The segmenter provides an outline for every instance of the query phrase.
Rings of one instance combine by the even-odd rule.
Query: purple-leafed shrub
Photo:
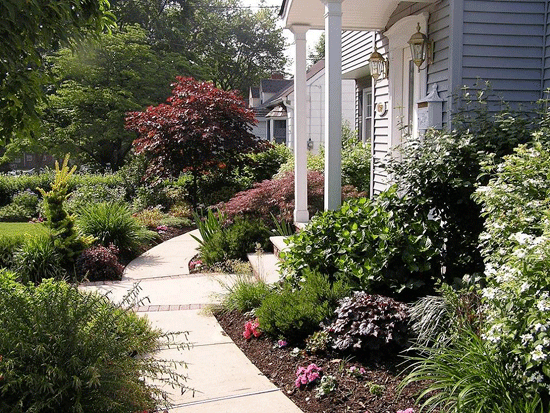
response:
[[[228,219],[232,221],[235,216],[242,215],[259,219],[266,224],[270,225],[273,221],[272,214],[279,222],[283,221],[292,222],[294,207],[294,173],[290,172],[280,179],[265,180],[257,184],[253,188],[238,193],[226,203],[218,206],[225,214]],[[308,171],[308,209],[311,217],[317,212],[323,210],[324,177],[322,172],[316,171]],[[358,197],[362,195],[353,187],[348,185],[342,188],[343,199]]]
[[[82,252],[76,262],[76,273],[81,280],[85,278],[90,281],[117,280],[121,280],[124,267],[118,262],[118,257],[119,251],[117,247],[110,243],[108,248],[100,245],[91,247]]]
[[[354,295],[341,300],[339,307],[335,310],[336,320],[326,328],[333,340],[333,347],[338,350],[359,352],[372,350],[391,349],[402,347],[406,344],[408,333],[408,306],[391,298],[379,295],[372,295],[365,292],[356,291]]]

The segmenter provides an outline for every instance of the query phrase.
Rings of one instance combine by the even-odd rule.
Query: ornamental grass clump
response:
[[[136,254],[143,245],[153,240],[157,235],[155,232],[148,230],[133,217],[129,208],[126,204],[118,202],[104,202],[89,205],[81,210],[78,220],[78,227],[82,233],[94,237],[98,243],[106,247],[113,243],[123,254]]]
[[[15,276],[5,272],[0,272],[0,383],[0,412],[106,412],[123,413],[155,410],[166,405],[166,387],[158,387],[155,383],[185,389],[185,377],[173,370],[175,363],[153,357],[162,346],[174,345],[181,349],[185,347],[174,342],[174,338],[152,328],[147,318],[140,317],[125,305],[113,304],[108,298],[97,293],[84,292],[62,281],[46,280],[37,286],[30,284],[23,285],[15,281]]]

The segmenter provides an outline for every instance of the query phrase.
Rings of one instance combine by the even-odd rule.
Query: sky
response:
[[[294,66],[293,62],[294,58],[294,51],[293,38],[292,33],[285,28],[283,32],[289,45],[286,50],[285,53],[287,57],[291,64],[287,66],[287,71],[290,73],[294,73]],[[309,30],[307,34],[307,44],[308,52],[313,49],[319,38],[322,32],[318,30]],[[282,4],[283,0],[265,0],[265,5],[270,6],[276,6],[276,12],[278,13],[279,9]],[[241,3],[246,6],[249,6],[253,9],[261,3],[257,0],[241,0]],[[282,20],[281,25],[282,27]]]

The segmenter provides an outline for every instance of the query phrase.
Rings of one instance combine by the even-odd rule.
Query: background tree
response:
[[[316,44],[314,46],[312,51],[311,49],[308,55],[308,59],[311,66],[312,65],[325,58],[325,33],[323,32],[320,36]]]
[[[111,35],[81,46],[75,53],[69,49],[63,49],[49,58],[56,82],[51,88],[55,92],[51,94],[44,118],[45,128],[41,142],[42,150],[57,155],[70,152],[79,157],[81,161],[101,170],[109,166],[116,171],[122,165],[126,154],[130,151],[134,135],[123,128],[125,112],[138,110],[165,100],[170,94],[170,85],[178,74],[193,74],[187,59],[175,53],[157,53],[148,42],[147,33],[137,25],[128,25],[122,30],[117,30]]]
[[[216,86],[225,90],[239,90],[246,94],[251,85],[258,84],[261,79],[268,77],[274,72],[283,72],[286,61],[284,54],[285,42],[281,29],[277,27],[277,18],[273,10],[266,8],[261,8],[255,12],[242,6],[239,0],[219,0],[209,1],[203,0],[202,4],[196,8],[194,17],[195,27],[188,42],[196,54],[198,64],[206,70],[206,79],[213,81]],[[266,4],[260,1],[260,6]]]
[[[130,112],[126,119],[126,127],[138,133],[139,137],[134,142],[134,148],[138,154],[143,153],[148,160],[147,177],[164,178],[177,178],[182,172],[191,171],[194,180],[192,199],[195,207],[198,202],[196,195],[198,178],[202,175],[214,171],[229,169],[237,163],[242,162],[242,154],[257,151],[260,147],[260,140],[250,132],[255,121],[253,112],[246,108],[244,101],[239,97],[236,91],[224,91],[215,87],[212,83],[197,81],[191,78],[179,77],[168,103],[148,108],[143,112]]]
[[[34,1],[0,0],[0,138],[6,143],[17,137],[27,137],[40,125],[37,106],[45,97],[43,86],[46,77],[43,71],[43,51],[54,49],[61,45],[74,46],[88,35],[101,33],[112,25],[114,20],[109,11],[109,4],[107,0],[59,0],[54,2]]]

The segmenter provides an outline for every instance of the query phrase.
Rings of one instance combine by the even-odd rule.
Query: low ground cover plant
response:
[[[90,281],[121,280],[124,268],[118,259],[119,249],[112,244],[107,248],[101,245],[92,246],[82,252],[76,262],[75,267],[76,273],[80,279],[84,279]]]
[[[151,357],[165,342],[165,337],[160,331],[153,329],[148,321],[123,307],[112,303],[105,297],[95,293],[85,293],[64,282],[48,280],[37,286],[21,284],[15,281],[15,277],[4,271],[0,273],[0,392],[0,410],[8,412],[118,412],[122,413],[153,410],[165,404],[165,392],[151,383],[150,379],[158,379],[162,376],[169,384],[179,387],[185,386],[184,377],[172,371],[168,363]]]

